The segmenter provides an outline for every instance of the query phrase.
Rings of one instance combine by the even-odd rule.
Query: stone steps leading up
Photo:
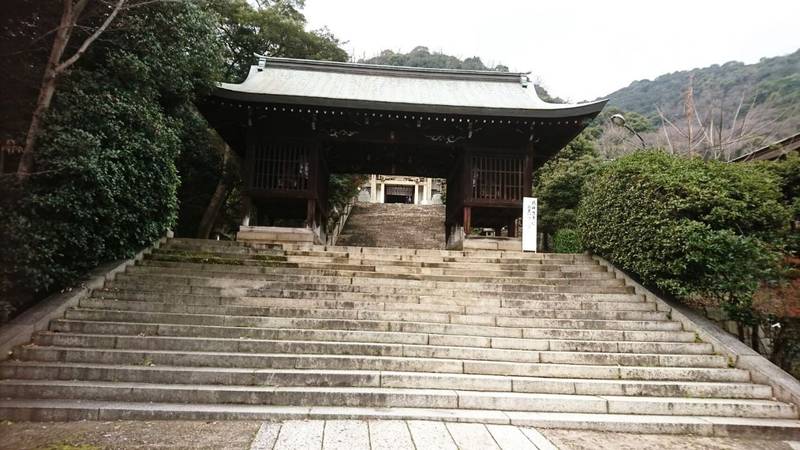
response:
[[[197,351],[157,350],[64,347],[47,346],[27,346],[19,349],[18,361],[30,361],[119,364],[128,365],[172,365],[206,367],[226,367],[298,369],[406,371],[412,372],[496,375],[554,378],[565,378],[684,381],[745,382],[749,380],[749,373],[741,370],[713,367],[675,367],[599,365],[563,363],[531,363],[403,356],[344,355]],[[659,355],[667,359],[673,355]]]
[[[401,242],[409,248],[432,249],[443,249],[445,242],[445,209],[443,205],[415,205],[372,203],[357,203],[353,208],[347,221],[338,238],[337,244],[344,245],[370,247],[383,247]]]
[[[496,325],[481,325],[446,322],[426,322],[415,316],[408,317],[396,316],[389,320],[377,316],[354,319],[329,319],[257,316],[225,316],[210,314],[180,314],[144,311],[133,311],[78,308],[68,310],[65,315],[66,319],[100,321],[183,324],[244,327],[277,328],[330,329],[372,331],[406,331],[428,333],[520,338],[535,337],[537,331],[558,330],[573,332],[578,335],[582,332],[596,332],[598,336],[650,336],[654,340],[668,340],[673,334],[676,341],[685,342],[694,341],[694,333],[680,331],[680,323],[668,321],[581,320],[563,319],[538,319],[498,317]]]
[[[769,417],[785,419],[796,418],[797,412],[793,406],[771,400],[616,396],[601,396],[499,392],[460,391],[448,389],[425,389],[354,387],[298,387],[198,385],[57,380],[0,380],[0,397],[15,399],[54,399],[75,398],[112,401],[124,394],[128,401],[147,402],[181,402],[190,397],[192,403],[209,403],[290,406],[333,406],[368,407],[377,404],[390,408],[492,409],[506,411],[631,414],[694,415],[700,413],[711,416],[738,417]]]
[[[0,418],[48,420],[93,418],[202,419],[313,417],[423,418],[610,430],[632,424],[660,432],[724,433],[730,430],[800,432],[797,407],[774,399],[771,387],[752,382],[748,371],[729,367],[729,361],[662,310],[586,255],[546,255],[504,251],[455,251],[302,245],[247,245],[176,238],[81,301],[13,354],[13,359],[0,364]]]
[[[99,298],[91,297],[80,300],[80,306],[90,309],[108,309],[180,313],[293,317],[358,319],[377,312],[404,313],[417,312],[439,314],[434,321],[448,321],[452,323],[464,323],[468,320],[485,325],[495,325],[497,317],[517,317],[567,319],[633,320],[666,321],[669,313],[660,311],[620,310],[597,310],[544,308],[540,309],[498,308],[486,308],[441,304],[425,304],[362,302],[315,300],[272,298],[257,298],[253,305],[245,304],[237,304],[238,300],[222,301],[220,305],[186,304],[175,302],[161,302],[146,300],[129,300],[121,296]]]
[[[540,279],[556,277],[559,271],[525,273],[525,278],[506,276],[449,275],[379,272],[372,270],[305,269],[234,266],[225,266],[218,264],[207,264],[181,263],[145,260],[138,266],[129,268],[129,273],[153,273],[183,275],[193,274],[200,277],[226,276],[233,280],[238,279],[258,279],[261,275],[268,279],[276,275],[297,275],[301,273],[307,276],[322,277],[350,278],[366,283],[371,282],[402,285],[406,282],[413,282],[409,285],[425,285],[429,283],[438,283],[442,285],[455,287],[469,283],[478,283],[482,284],[497,283],[501,285],[510,284],[517,282],[521,285],[538,285]],[[576,271],[576,277],[581,277],[584,272]],[[527,277],[534,277],[532,281],[528,281]]]
[[[540,413],[488,410],[439,409],[419,408],[384,408],[273,406],[165,403],[152,403],[57,400],[26,400],[0,400],[0,415],[30,421],[92,420],[96,421],[169,419],[174,420],[305,420],[343,419],[362,420],[394,419],[401,420],[431,420],[453,422],[463,422],[587,430],[713,436],[747,435],[765,438],[769,436],[800,436],[800,425],[795,419],[745,419],[733,417],[645,415],[565,413],[545,412]]]
[[[500,268],[479,270],[467,267],[434,267],[409,264],[399,265],[389,261],[357,261],[347,260],[332,262],[323,262],[313,261],[295,262],[257,259],[210,257],[193,257],[156,254],[150,259],[139,262],[143,265],[166,267],[186,267],[185,263],[201,265],[200,270],[215,269],[219,266],[234,266],[222,268],[226,271],[248,273],[260,273],[277,272],[273,269],[312,269],[337,271],[341,273],[352,272],[375,272],[393,275],[416,275],[420,276],[431,275],[447,277],[442,280],[458,279],[449,277],[464,277],[468,281],[474,281],[475,277],[485,277],[489,280],[498,277],[522,277],[535,276],[540,272],[552,271],[567,272],[581,272],[604,271],[603,267],[597,265],[557,264],[545,263],[527,265],[505,269]]]
[[[173,366],[158,366],[94,364],[27,362],[15,362],[0,367],[0,374],[5,378],[32,380],[55,380],[118,381],[142,383],[170,383],[180,380],[185,383],[209,385],[266,386],[365,387],[443,389],[530,393],[666,397],[677,396],[724,398],[771,399],[771,387],[749,383],[723,382],[624,380],[604,380],[463,374],[377,371],[363,370],[255,369],[215,367],[204,368]]]
[[[640,341],[631,340],[625,341],[580,339],[575,336],[568,336],[573,339],[561,339],[509,338],[385,331],[323,330],[227,327],[217,326],[84,321],[60,319],[51,323],[51,330],[60,333],[91,334],[106,334],[124,336],[166,336],[208,338],[287,340],[298,340],[436,345],[463,347],[532,350],[603,352],[628,353],[659,353],[712,354],[713,348],[708,344],[700,342]]]
[[[603,365],[670,367],[727,367],[727,359],[716,355],[595,352],[587,352],[570,349],[562,351],[534,351],[526,349],[505,349],[458,346],[399,344],[360,342],[342,342],[295,340],[251,340],[216,338],[189,338],[157,336],[120,336],[54,333],[43,333],[35,337],[33,344],[40,346],[46,346],[133,350],[196,351],[261,353],[361,355],[378,356],[395,356],[516,362],[530,362]]]

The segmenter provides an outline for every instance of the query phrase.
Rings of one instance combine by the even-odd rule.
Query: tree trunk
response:
[[[759,330],[759,324],[754,324],[756,325],[752,325],[751,338],[751,345],[752,349],[758,353],[760,353]]]
[[[222,166],[222,173],[219,181],[214,193],[211,198],[198,227],[197,238],[204,239],[208,239],[213,227],[216,222],[230,188],[231,174],[235,172],[239,165],[238,159],[231,149],[226,143],[222,142],[222,153],[223,157]]]
[[[220,211],[223,205],[228,192],[229,187],[227,182],[227,178],[224,173],[218,184],[214,193],[211,198],[198,227],[197,238],[204,239],[208,239],[210,234],[217,219]]]
[[[55,36],[44,74],[37,101],[26,137],[24,149],[18,166],[17,173],[19,177],[26,177],[33,170],[34,158],[34,150],[38,136],[41,130],[42,121],[50,106],[55,91],[57,78],[57,67],[62,58],[74,25],[74,17],[71,0],[65,0],[64,8],[58,29]]]
[[[65,50],[77,21],[87,4],[90,0],[79,0],[73,5],[73,0],[63,0],[64,7],[45,70],[39,94],[27,135],[24,148],[17,171],[18,178],[22,179],[28,176],[33,169],[35,145],[41,131],[43,118],[49,109],[56,87],[57,78],[79,59],[93,42],[105,31],[120,11],[127,0],[118,0],[113,9],[102,24],[87,38],[83,42],[76,52],[66,60],[62,62]]]

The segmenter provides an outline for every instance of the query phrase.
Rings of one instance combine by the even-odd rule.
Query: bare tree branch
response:
[[[55,68],[56,75],[63,72],[72,65],[85,53],[88,48],[108,27],[113,21],[120,11],[127,0],[118,0],[116,4],[111,12],[101,26],[97,28],[97,30],[83,42],[77,51],[69,58]],[[85,4],[89,0],[79,0]]]

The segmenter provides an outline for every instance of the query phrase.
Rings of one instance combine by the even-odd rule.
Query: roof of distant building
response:
[[[751,152],[745,154],[730,160],[730,162],[739,162],[765,160],[775,160],[793,151],[800,151],[800,132],[799,132]]]

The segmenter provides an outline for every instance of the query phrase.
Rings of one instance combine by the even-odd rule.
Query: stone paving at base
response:
[[[314,421],[287,421],[282,423],[266,422],[262,424],[251,446],[251,450],[308,450],[312,449],[337,450],[491,450],[557,450],[550,441],[535,429],[504,425],[489,425],[466,423],[446,423],[442,422],[389,420],[382,421],[342,420]]]

